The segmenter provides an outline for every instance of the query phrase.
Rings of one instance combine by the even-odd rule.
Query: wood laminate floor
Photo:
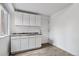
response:
[[[41,48],[29,51],[18,53],[14,55],[16,56],[74,56],[69,53],[58,48],[49,44],[44,44],[44,46],[43,44]]]

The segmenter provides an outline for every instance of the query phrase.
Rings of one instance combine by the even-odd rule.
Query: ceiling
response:
[[[69,6],[70,5],[72,4],[69,3],[15,3],[13,4],[15,9],[26,11],[33,12],[45,15],[49,15],[48,16],[52,15],[61,10]]]

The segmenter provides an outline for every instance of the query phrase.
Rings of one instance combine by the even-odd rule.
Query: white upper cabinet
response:
[[[36,26],[36,22],[35,15],[30,14],[30,26]]]
[[[36,15],[36,26],[41,26],[41,16],[40,15]]]
[[[15,25],[19,25],[30,26],[41,26],[41,16],[39,15],[30,14],[26,13],[16,12],[15,15]]]
[[[15,25],[22,25],[22,21],[23,23],[22,18],[22,13],[18,12],[16,12],[15,15]]]
[[[23,15],[23,25],[25,25],[29,26],[30,22],[30,15],[25,13]]]

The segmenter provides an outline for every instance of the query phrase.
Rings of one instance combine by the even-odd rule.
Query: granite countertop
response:
[[[43,35],[39,33],[12,33],[11,36],[30,36],[39,35]]]

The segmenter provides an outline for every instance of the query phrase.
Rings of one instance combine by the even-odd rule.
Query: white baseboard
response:
[[[68,50],[67,50],[60,46],[55,44],[52,44],[52,45],[57,47],[73,55],[73,56],[77,56],[76,55]]]

